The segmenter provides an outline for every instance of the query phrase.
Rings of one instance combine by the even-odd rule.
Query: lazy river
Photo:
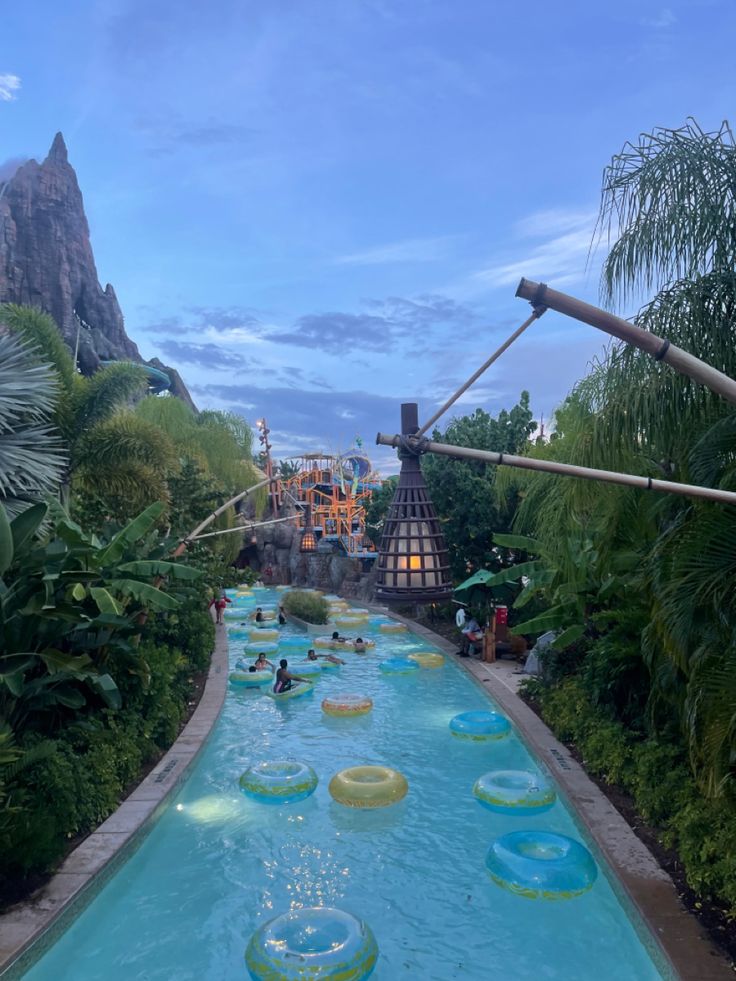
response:
[[[192,772],[143,843],[60,938],[24,976],[29,981],[195,981],[240,981],[248,977],[243,954],[255,930],[279,914],[306,906],[337,907],[363,920],[373,932],[380,952],[372,978],[388,981],[396,979],[559,979],[563,981],[636,981],[669,977],[615,893],[598,855],[598,878],[585,894],[557,901],[519,896],[493,881],[484,863],[492,840],[513,831],[556,832],[586,844],[583,834],[560,799],[543,813],[505,814],[481,806],[472,794],[475,781],[489,771],[539,771],[539,766],[513,731],[506,739],[477,741],[454,738],[448,724],[460,712],[494,709],[487,696],[455,663],[404,674],[383,674],[378,662],[429,647],[412,634],[383,635],[373,629],[376,647],[363,656],[345,652],[346,666],[322,674],[312,694],[278,704],[261,689],[230,689],[221,717]],[[331,778],[344,768],[374,764],[397,769],[408,781],[408,794],[397,803],[370,811],[337,804],[327,791]],[[312,767],[320,782],[307,799],[278,806],[261,803],[240,793],[239,778],[250,765],[275,760],[293,760]],[[372,698],[373,710],[357,717],[331,717],[322,712],[321,701],[351,692]],[[246,641],[230,639],[230,663],[233,668]],[[304,654],[278,645],[294,667]],[[278,593],[259,593],[260,602],[275,604]],[[299,633],[289,625],[280,632],[283,639]]]

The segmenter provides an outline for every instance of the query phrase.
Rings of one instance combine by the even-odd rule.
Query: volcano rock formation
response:
[[[52,316],[69,348],[74,351],[78,343],[78,364],[83,373],[92,374],[104,360],[128,360],[145,364],[136,345],[126,334],[122,313],[112,285],[107,284],[103,291],[98,279],[82,197],[75,172],[68,160],[67,150],[62,134],[58,133],[45,160],[40,165],[33,159],[21,165],[10,179],[0,183],[0,303],[12,303],[38,307]],[[166,371],[172,382],[171,391],[194,408],[191,398],[178,373],[156,361],[156,366]]]

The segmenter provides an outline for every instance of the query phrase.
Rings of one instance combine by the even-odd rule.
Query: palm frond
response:
[[[712,268],[733,269],[735,241],[733,231],[736,220],[736,148],[729,125],[725,121],[717,132],[704,132],[694,120],[690,120],[679,129],[657,128],[652,133],[642,134],[637,144],[627,143],[604,170],[598,230],[601,238],[613,243],[602,270],[602,292],[609,301],[625,301],[641,290],[650,291],[676,279],[697,277]]]

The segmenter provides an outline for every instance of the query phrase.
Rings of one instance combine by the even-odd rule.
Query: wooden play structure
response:
[[[319,545],[322,541],[334,543],[349,557],[364,560],[374,560],[377,554],[374,545],[366,535],[365,520],[365,508],[373,493],[381,487],[382,482],[362,448],[356,447],[338,456],[319,453],[306,454],[292,460],[299,468],[295,475],[279,482],[282,499],[290,498],[301,507],[298,519],[300,527],[304,527],[306,506],[311,505],[311,524]]]

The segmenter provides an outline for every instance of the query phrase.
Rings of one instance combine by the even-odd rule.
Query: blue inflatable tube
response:
[[[261,653],[266,654],[275,654],[279,648],[278,642],[253,642],[251,641],[245,645],[244,650],[246,654],[257,654]]]
[[[286,691],[277,693],[271,690],[265,693],[277,702],[281,702],[311,694],[314,690],[314,683],[310,680],[309,682],[297,683],[291,688]]]
[[[292,910],[267,922],[253,934],[246,950],[245,959],[247,969],[253,981],[295,981],[307,979],[333,979],[337,981],[360,981],[371,976],[378,957],[378,947],[373,933],[364,922],[344,911],[328,907],[312,907]]]
[[[496,884],[522,897],[536,899],[559,900],[573,898],[587,892],[593,885],[597,877],[597,866],[590,852],[581,843],[561,834],[539,831],[517,831],[501,836],[492,843],[486,857],[486,868]]]
[[[451,733],[458,738],[480,741],[501,739],[509,735],[511,728],[510,724],[505,717],[497,713],[489,711],[470,711],[455,716],[449,723]]]
[[[229,682],[233,687],[252,688],[260,687],[272,683],[274,676],[271,671],[261,671],[251,672],[247,670],[240,670],[236,665],[236,670],[230,673],[229,678]]]
[[[282,636],[279,638],[279,642],[282,648],[299,649],[306,651],[314,646],[311,639],[308,635],[298,636],[288,635],[290,636]]]
[[[289,667],[289,671],[295,675],[310,679],[315,679],[321,676],[322,672],[322,663],[319,661],[301,661],[299,662],[290,662]]]
[[[304,799],[313,793],[318,783],[317,775],[312,768],[303,763],[286,761],[262,762],[249,767],[241,776],[239,782],[241,791],[251,799],[268,804],[283,804],[295,802]]]
[[[236,640],[245,640],[249,639],[250,632],[250,628],[246,626],[234,626],[232,627],[228,627],[228,638]]]
[[[556,792],[550,780],[540,774],[529,771],[521,771],[505,770],[486,773],[477,780],[473,788],[473,796],[484,807],[496,813],[522,815],[541,814],[551,809],[556,801]]]
[[[379,663],[379,669],[386,674],[409,674],[420,670],[419,664],[409,658],[393,657]]]

